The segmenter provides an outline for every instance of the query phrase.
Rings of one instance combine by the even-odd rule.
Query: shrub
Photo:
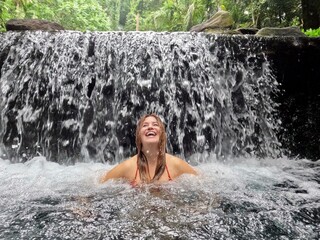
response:
[[[320,28],[316,29],[301,30],[303,31],[301,32],[303,32],[309,37],[320,37]]]

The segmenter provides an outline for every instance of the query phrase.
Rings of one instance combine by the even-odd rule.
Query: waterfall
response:
[[[56,32],[27,31],[0,33],[0,84],[1,88],[0,153],[12,162],[25,161],[37,155],[44,155],[48,160],[66,163],[80,161],[117,162],[135,153],[134,135],[137,120],[145,113],[155,113],[160,115],[166,126],[168,141],[167,150],[188,159],[193,154],[206,152],[221,158],[231,156],[279,156],[281,147],[276,134],[280,123],[277,117],[277,104],[273,99],[278,93],[278,84],[272,73],[270,65],[262,50],[263,43],[258,38],[248,37],[217,36],[203,33],[110,32]]]

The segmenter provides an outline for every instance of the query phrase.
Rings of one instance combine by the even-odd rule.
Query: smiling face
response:
[[[165,128],[161,120],[158,116],[154,114],[149,114],[151,115],[146,115],[141,118],[138,123],[136,133],[136,143],[138,152],[139,152],[145,147],[148,145],[151,147],[151,145],[156,145],[157,143],[158,150],[159,148],[161,154],[165,154],[166,137]]]
[[[142,145],[144,145],[154,143],[159,143],[160,139],[161,131],[160,125],[155,117],[151,116],[147,117],[146,117],[142,123],[139,133],[141,139]]]

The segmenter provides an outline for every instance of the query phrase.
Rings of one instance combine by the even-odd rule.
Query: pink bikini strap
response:
[[[168,177],[171,182],[172,179],[169,172],[167,165],[166,166],[165,165],[168,176]]]
[[[135,176],[134,180],[135,182],[137,177],[138,171],[138,167],[137,165]]]
[[[138,172],[138,163],[137,161],[137,166],[134,179],[129,183],[134,187],[136,186],[136,180]]]

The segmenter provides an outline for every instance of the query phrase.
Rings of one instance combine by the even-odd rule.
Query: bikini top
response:
[[[137,165],[135,176],[135,178],[129,183],[133,186],[136,186],[137,185],[136,180],[138,172],[139,170]],[[171,180],[172,182],[172,179],[169,171],[167,165],[165,165],[165,168],[170,182]]]

